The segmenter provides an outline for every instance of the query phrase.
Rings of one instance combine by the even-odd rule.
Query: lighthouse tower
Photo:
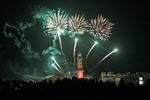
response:
[[[84,76],[83,61],[82,63],[83,58],[81,53],[79,53],[77,59],[77,75],[78,79],[85,77]]]

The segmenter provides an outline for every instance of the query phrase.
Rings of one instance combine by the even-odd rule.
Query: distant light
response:
[[[113,50],[116,52],[119,50],[115,49]]]
[[[143,80],[143,77],[139,77],[139,80]]]
[[[139,77],[139,85],[143,85],[144,84],[143,77]]]

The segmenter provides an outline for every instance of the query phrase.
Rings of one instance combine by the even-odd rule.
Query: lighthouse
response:
[[[83,65],[83,61],[82,63],[83,58],[81,53],[79,53],[77,57],[77,75],[78,79],[80,79],[84,77],[84,72]]]

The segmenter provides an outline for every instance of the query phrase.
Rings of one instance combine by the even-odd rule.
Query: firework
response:
[[[75,40],[73,52],[74,63],[74,67],[75,67],[76,61],[75,54],[76,50],[76,46],[78,39],[76,37]]]
[[[84,34],[84,31],[85,33],[87,26],[88,28],[88,23],[84,16],[85,15],[74,14],[76,15],[72,16],[71,17],[69,20],[69,32],[68,32],[71,38],[72,36],[73,38],[76,34],[79,35]]]
[[[35,7],[34,5],[32,14],[34,19],[44,19],[46,13],[45,12],[49,10],[47,8],[40,5],[39,5]]]
[[[61,71],[61,72],[65,73],[64,72],[60,66],[57,62],[53,56],[52,59],[54,61]]]
[[[39,21],[42,25],[44,29],[47,25],[47,21],[46,21],[49,16],[49,15],[53,13],[53,10],[48,9],[47,7],[43,7],[42,5],[35,5],[37,6],[33,6],[33,12],[32,10],[33,19],[34,19],[33,23],[34,25],[36,21]]]
[[[96,65],[97,66],[101,63],[112,54],[115,52],[117,52],[117,49],[115,49],[112,51],[100,60]]]
[[[47,74],[49,74],[53,73],[52,77],[55,74],[50,70],[55,68],[58,72],[59,73],[70,75],[75,75],[76,73],[76,62],[77,64],[76,55],[76,50],[78,39],[74,37],[76,37],[76,35],[83,35],[84,33],[88,33],[96,39],[99,39],[105,41],[109,39],[111,34],[112,27],[114,24],[112,23],[107,19],[102,16],[98,15],[98,17],[93,19],[87,20],[86,19],[84,15],[81,15],[77,13],[72,16],[68,16],[68,14],[63,11],[59,9],[57,11],[48,9],[44,7],[39,6],[33,15],[33,19],[34,19],[32,23],[19,23],[18,27],[5,23],[4,28],[4,34],[6,38],[14,39],[14,45],[15,45],[20,49],[18,50],[22,50],[23,57],[32,62],[34,62],[35,60],[34,61],[35,57],[39,61],[49,61],[48,62],[48,68],[47,65],[42,65],[43,66],[44,75],[48,75],[46,78],[50,77],[52,76]],[[38,55],[40,54],[39,52],[35,52],[30,42],[26,39],[28,31],[29,30],[25,31],[26,29],[31,27],[35,25],[38,20],[46,33],[44,34],[51,37],[53,37],[53,45],[42,51],[42,55]],[[63,42],[61,38],[62,35],[69,35],[70,38],[75,38],[74,42],[73,53],[73,57],[74,63],[73,67],[69,68],[67,67],[71,66],[72,66],[72,62],[70,62],[69,66],[64,53],[62,43]],[[86,64],[88,60],[90,54],[96,45],[98,43],[96,42],[88,49],[82,42],[81,45],[84,46],[88,51],[86,55],[85,54],[84,64]],[[116,49],[115,49],[102,58],[92,69],[98,66],[100,64],[105,60],[112,54],[118,50]],[[61,61],[63,59],[59,59],[59,63],[54,57],[51,57],[51,55],[58,55],[64,56],[63,61]],[[37,79],[38,72],[38,67],[41,67],[41,65],[40,66],[36,67],[35,72],[33,77],[31,76],[27,76],[33,78]],[[58,40],[59,44],[61,50],[59,51],[56,47],[56,40]],[[60,66],[59,64],[60,60],[64,65]],[[66,71],[66,69],[62,66],[66,66],[68,71]],[[38,58],[44,58],[44,59],[44,60],[41,60]],[[45,79],[43,78],[39,77],[40,80]],[[47,55],[50,55],[49,58],[48,57]],[[22,32],[26,32],[26,34],[24,33]],[[106,50],[104,47],[102,48]],[[68,45],[67,48],[69,49]],[[49,60],[45,60],[45,59],[48,59]],[[29,63],[31,66],[32,64]],[[38,75],[42,75],[42,72],[41,74]],[[87,69],[90,70],[92,70],[91,69]],[[45,63],[40,63],[43,64]]]
[[[48,34],[51,35],[57,35],[59,31],[61,34],[59,35],[65,35],[64,32],[65,31],[68,29],[68,14],[66,13],[63,12],[65,11],[61,11],[60,8],[57,12],[54,10],[53,9],[53,13],[51,13],[47,19],[47,26],[46,26]]]
[[[104,40],[108,40],[109,37],[110,39],[111,29],[114,27],[112,27],[114,24],[110,22],[109,21],[109,20],[105,18],[104,19],[102,15],[100,16],[98,15],[97,19],[91,19],[89,25],[89,33],[95,38],[100,39],[106,41]]]
[[[65,32],[68,28],[68,15],[62,11],[60,10],[56,11],[58,12],[53,11],[53,13],[49,15],[48,19],[47,20],[47,26],[46,26],[48,34],[51,35],[53,35],[55,40],[56,40],[57,36],[59,40],[59,41],[62,54],[64,55],[63,48],[62,49],[62,44],[60,35],[65,35],[66,32]]]
[[[97,43],[98,42],[95,42],[88,52],[85,59],[85,63],[83,64],[86,64],[86,62],[90,53]]]
[[[52,64],[52,65],[59,73],[63,73],[57,68],[58,67],[54,65],[56,64]]]

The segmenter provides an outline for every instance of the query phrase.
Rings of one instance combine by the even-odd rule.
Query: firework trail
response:
[[[61,72],[65,73],[64,72],[60,66],[57,62],[53,56],[52,59],[54,61],[61,71]]]
[[[115,52],[117,52],[117,49],[114,49],[114,50],[101,59],[96,65],[97,66],[101,63],[112,54]]]
[[[76,60],[75,54],[76,50],[76,46],[78,39],[76,37],[75,40],[73,52],[74,64],[74,66],[75,68]]]
[[[62,45],[62,43],[60,35],[60,34],[64,31],[60,29],[59,28],[57,32],[60,45],[60,48],[63,55],[65,56]]]
[[[53,11],[53,13],[49,15],[49,17],[47,19],[47,24],[46,28],[47,28],[48,35],[53,35],[55,41],[57,38],[58,36],[59,41],[62,54],[65,55],[63,51],[62,43],[61,40],[60,35],[65,35],[66,32],[64,31],[67,31],[68,27],[68,15],[62,11],[58,10],[57,12]]]
[[[73,17],[72,15],[70,19],[69,20],[69,24],[68,22],[69,26],[69,32],[68,32],[70,36],[70,37],[74,37],[76,35],[80,35],[85,34],[83,33],[87,30],[88,24],[87,20],[84,18],[84,15],[75,14]]]
[[[63,73],[53,64],[52,65],[59,73]]]
[[[111,29],[114,27],[112,27],[114,24],[110,22],[109,21],[109,20],[105,18],[104,19],[102,15],[100,16],[98,15],[97,19],[91,19],[89,23],[89,32],[93,37],[94,35],[94,38],[100,39],[106,41],[104,40],[108,40],[109,37],[110,39]]]
[[[96,42],[95,42],[88,52],[85,59],[85,63],[83,64],[86,64],[88,57],[90,53],[96,45],[98,43]]]

